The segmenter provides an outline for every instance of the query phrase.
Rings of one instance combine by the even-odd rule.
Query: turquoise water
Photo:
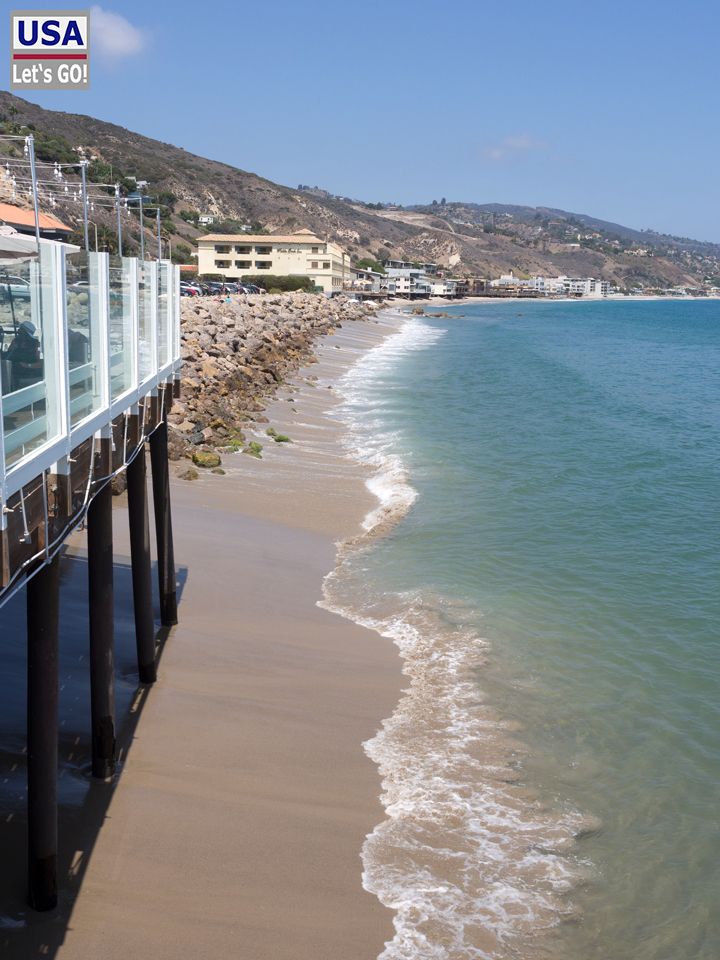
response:
[[[368,750],[381,767],[388,818],[365,845],[366,886],[397,910],[397,932],[383,958],[555,957],[576,960],[716,960],[720,955],[720,832],[717,825],[720,796],[720,513],[720,303],[662,302],[490,303],[452,308],[453,319],[415,318],[346,377],[344,410],[355,454],[376,466],[374,489],[399,521],[383,539],[349,556],[329,595],[397,641],[408,665],[411,691]]]

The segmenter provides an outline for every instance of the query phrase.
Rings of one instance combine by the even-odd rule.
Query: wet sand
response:
[[[337,426],[323,415],[334,399],[327,384],[392,328],[372,321],[352,324],[321,344],[321,362],[302,370],[299,388],[286,388],[266,412],[270,422],[296,442],[276,445],[266,437],[262,461],[238,453],[224,457],[225,477],[203,473],[198,481],[173,480],[173,510],[177,567],[186,569],[179,621],[163,650],[158,682],[148,694],[61,942],[51,954],[67,960],[243,957],[247,960],[374,960],[392,934],[391,914],[362,888],[360,852],[364,837],[382,817],[377,770],[361,749],[394,708],[402,683],[396,649],[385,639],[317,607],[324,575],[334,567],[335,541],[352,535],[373,503],[359,468],[340,455]],[[115,522],[117,555],[128,554],[124,508],[119,502]],[[26,956],[47,955],[36,939]]]

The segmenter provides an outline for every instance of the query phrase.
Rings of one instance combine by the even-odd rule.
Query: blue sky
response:
[[[46,107],[90,114],[293,186],[302,181],[370,201],[428,202],[434,198],[554,206],[643,227],[720,242],[719,133],[718,115],[720,7],[710,1],[606,0],[601,3],[464,0],[367,0],[360,2],[277,0],[254,3],[132,0],[103,7],[95,20],[91,50],[92,90],[26,95]],[[4,17],[2,44],[8,49],[8,21]],[[59,9],[33,0],[30,9]]]

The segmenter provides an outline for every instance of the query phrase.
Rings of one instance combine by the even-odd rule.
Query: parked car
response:
[[[0,299],[4,302],[10,300],[11,296],[14,299],[25,299],[29,300],[31,296],[29,281],[24,278],[10,275],[4,275],[0,274]]]
[[[202,292],[200,287],[189,282],[181,281],[180,284],[180,290],[181,296],[199,296]]]
[[[252,284],[243,284],[244,290],[247,294],[255,295],[266,292],[264,290],[256,285]]]

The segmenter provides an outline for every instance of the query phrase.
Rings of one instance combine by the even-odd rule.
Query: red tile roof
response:
[[[16,227],[35,227],[35,218],[34,211],[20,208],[6,203],[0,203],[0,221]],[[53,216],[41,212],[39,216],[40,229],[53,231],[72,232],[72,228],[66,225]]]

